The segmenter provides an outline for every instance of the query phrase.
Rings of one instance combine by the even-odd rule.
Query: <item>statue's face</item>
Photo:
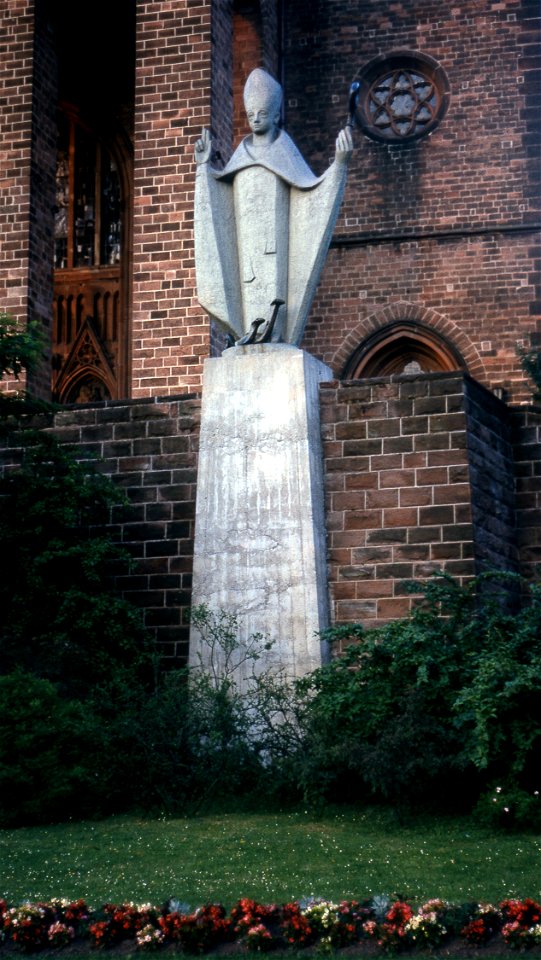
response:
[[[249,125],[253,133],[257,135],[262,135],[277,127],[279,117],[275,115],[270,105],[258,103],[249,103],[247,107],[247,117]]]

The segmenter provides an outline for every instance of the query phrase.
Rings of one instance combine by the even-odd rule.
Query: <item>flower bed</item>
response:
[[[0,934],[3,947],[17,947],[26,953],[86,944],[97,950],[128,944],[142,952],[157,951],[169,946],[191,954],[206,953],[229,944],[247,952],[265,952],[277,949],[315,948],[319,952],[333,952],[338,949],[371,946],[372,950],[391,953],[442,948],[453,941],[465,946],[497,945],[501,948],[525,950],[541,946],[541,904],[530,898],[505,900],[498,905],[474,903],[455,905],[435,899],[418,906],[408,902],[382,896],[362,901],[333,902],[315,899],[278,905],[265,905],[247,898],[240,899],[229,912],[220,904],[206,904],[194,910],[172,899],[164,907],[105,904],[98,910],[91,910],[83,900],[42,902],[11,906],[0,900]]]

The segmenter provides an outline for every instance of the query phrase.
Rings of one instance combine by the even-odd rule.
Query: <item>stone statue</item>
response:
[[[197,166],[195,198],[195,255],[197,290],[200,303],[236,343],[259,342],[264,339],[298,345],[302,338],[306,321],[325,260],[342,199],[353,142],[349,123],[337,136],[335,160],[321,177],[315,176],[286,132],[278,127],[283,89],[268,73],[258,68],[249,75],[244,92],[244,104],[252,133],[241,142],[224,168],[220,170],[211,167],[212,142],[209,131],[205,129],[194,147]],[[264,324],[265,336],[258,335],[258,327]]]

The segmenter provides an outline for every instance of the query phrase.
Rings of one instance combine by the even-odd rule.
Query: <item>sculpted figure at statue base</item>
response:
[[[272,341],[299,345],[325,260],[342,199],[353,145],[351,131],[348,125],[337,135],[335,160],[321,177],[315,176],[286,132],[279,127],[282,98],[282,87],[265,71],[258,68],[251,73],[245,85],[244,104],[252,133],[241,142],[224,168],[220,171],[211,165],[212,143],[209,131],[205,129],[195,145],[196,173],[195,210],[195,253],[197,292],[200,303],[236,343]]]

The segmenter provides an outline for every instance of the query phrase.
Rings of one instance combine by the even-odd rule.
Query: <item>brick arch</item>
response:
[[[463,360],[464,369],[474,378],[482,382],[487,379],[483,362],[475,346],[458,325],[442,314],[430,308],[405,301],[398,301],[388,305],[360,320],[348,334],[334,355],[330,365],[337,379],[342,378],[346,368],[362,342],[386,327],[398,323],[408,323],[427,328],[450,344]]]

